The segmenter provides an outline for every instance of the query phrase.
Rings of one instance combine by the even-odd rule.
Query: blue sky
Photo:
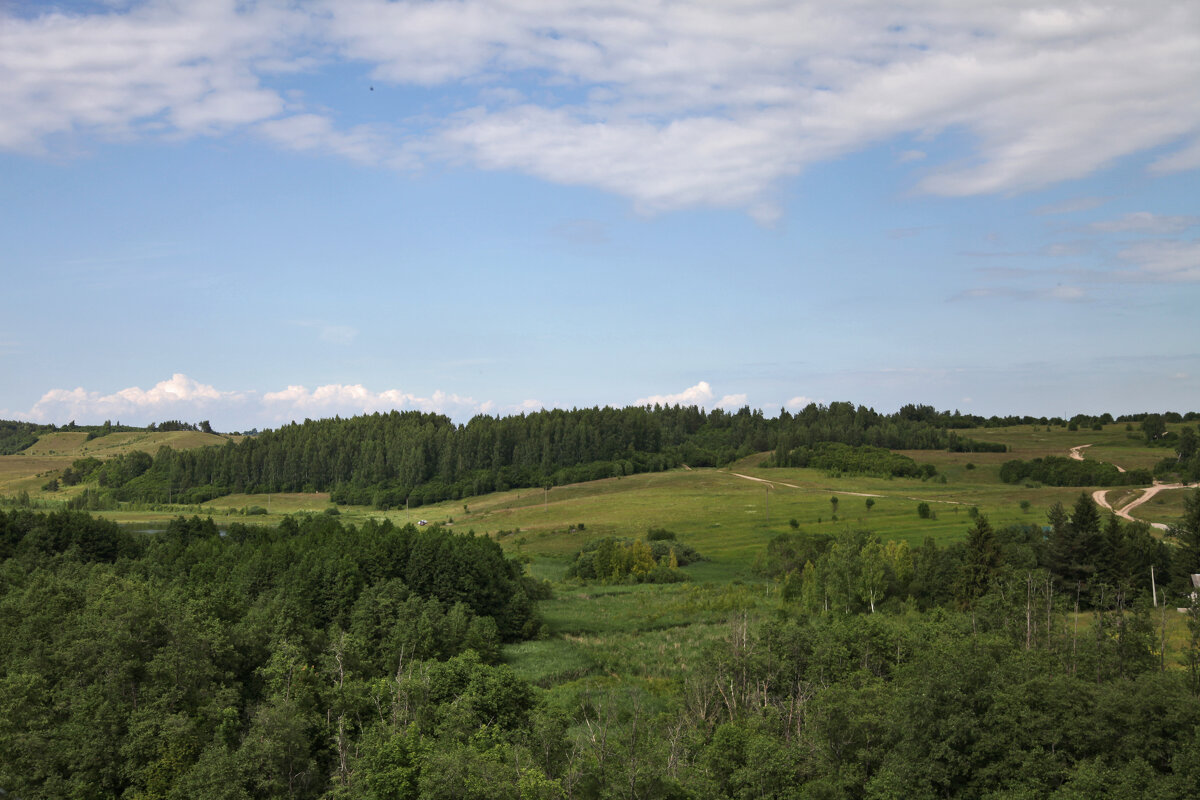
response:
[[[541,408],[665,401],[767,410],[845,399],[889,412],[910,401],[973,412],[1046,415],[1200,408],[1200,14],[1196,3],[946,2],[455,2],[12,2],[0,2],[0,268],[8,294],[0,320],[0,417],[52,422],[207,420],[226,431],[391,408],[437,410],[457,419]]]

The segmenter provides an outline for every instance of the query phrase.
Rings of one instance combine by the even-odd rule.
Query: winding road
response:
[[[1159,530],[1166,530],[1170,527],[1164,523],[1150,522],[1133,517],[1130,512],[1150,500],[1160,491],[1179,489],[1200,488],[1200,483],[1190,484],[1164,484],[1156,481],[1152,486],[1142,490],[1140,494],[1118,508],[1109,503],[1106,496],[1109,489],[1099,489],[1094,491],[1092,496],[1097,505],[1131,522],[1144,522]],[[735,472],[728,472],[732,476],[765,484],[773,489],[776,485],[799,490],[819,492],[829,491],[835,494],[881,498],[887,495],[819,488],[803,487],[780,481],[775,481]],[[1085,444],[1069,448],[1069,458],[1080,461],[1084,461],[1083,450],[1093,445]],[[927,500],[926,502],[960,505],[966,505],[960,501],[944,500]],[[1119,465],[1113,464],[1123,474],[1126,470]],[[921,500],[914,497],[904,497],[909,500]]]
[[[1200,483],[1194,484],[1167,484],[1155,481],[1153,485],[1141,491],[1141,494],[1118,508],[1111,505],[1106,496],[1109,489],[1100,489],[1093,492],[1092,496],[1097,505],[1131,522],[1148,522],[1130,515],[1132,510],[1152,499],[1158,493],[1165,490],[1196,488],[1200,488]],[[1082,453],[1083,449],[1091,446],[1091,443],[1070,448],[1069,454],[1072,459],[1081,461],[1085,459]],[[1161,530],[1166,530],[1170,527],[1163,523],[1149,522],[1152,527]],[[1123,474],[1126,470],[1118,465],[1112,464]]]

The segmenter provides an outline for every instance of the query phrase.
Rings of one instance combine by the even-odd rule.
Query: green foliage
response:
[[[573,556],[565,574],[565,578],[608,583],[667,583],[685,580],[686,576],[678,568],[701,559],[699,554],[688,545],[673,541],[673,533],[670,538],[656,538],[646,542],[608,537],[589,542]]]
[[[778,452],[763,466],[776,467],[794,467],[820,469],[828,472],[887,477],[930,477],[937,472],[932,465],[918,465],[912,458],[883,448],[865,445],[852,446],[836,442],[823,442],[810,446],[802,446],[783,453]]]
[[[0,455],[9,455],[23,451],[36,442],[40,433],[54,430],[54,426],[41,425],[25,422],[0,420]]]
[[[1004,482],[1015,484],[1030,480],[1053,486],[1109,486],[1150,484],[1152,480],[1150,473],[1143,469],[1135,469],[1122,473],[1113,464],[1090,460],[1079,461],[1065,457],[1047,456],[1027,461],[1009,460],[1001,466],[1000,477]]]

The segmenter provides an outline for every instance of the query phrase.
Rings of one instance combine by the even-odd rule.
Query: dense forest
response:
[[[1200,605],[1191,607],[1189,643],[1168,658],[1162,645],[1167,609],[1152,609],[1145,569],[1154,564],[1175,605],[1186,572],[1200,569],[1200,491],[1189,498],[1174,551],[1149,536],[1144,527],[1103,519],[1088,497],[1050,511],[1048,537],[1037,526],[996,531],[977,514],[965,541],[942,549],[930,541],[913,553],[861,531],[826,540],[797,532],[774,540],[762,563],[784,585],[776,612],[753,621],[737,611],[695,664],[666,683],[609,690],[587,681],[550,693],[521,679],[499,660],[499,643],[538,635],[541,588],[487,538],[371,523],[355,529],[325,514],[289,519],[275,528],[217,527],[210,520],[178,519],[162,534],[134,535],[80,513],[0,513],[0,790],[13,797],[96,798],[577,798],[1190,797],[1200,781]],[[1091,608],[1082,626],[1074,613]]]

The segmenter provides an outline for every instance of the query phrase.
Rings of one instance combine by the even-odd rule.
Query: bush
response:
[[[933,518],[933,514],[929,504],[925,502],[920,502],[917,508],[918,516],[922,519],[929,519]]]
[[[251,506],[245,509],[245,515],[265,515],[268,513],[266,508],[259,506]]]
[[[675,541],[677,537],[675,533],[663,528],[652,528],[647,531],[646,540],[651,542],[660,541]]]

